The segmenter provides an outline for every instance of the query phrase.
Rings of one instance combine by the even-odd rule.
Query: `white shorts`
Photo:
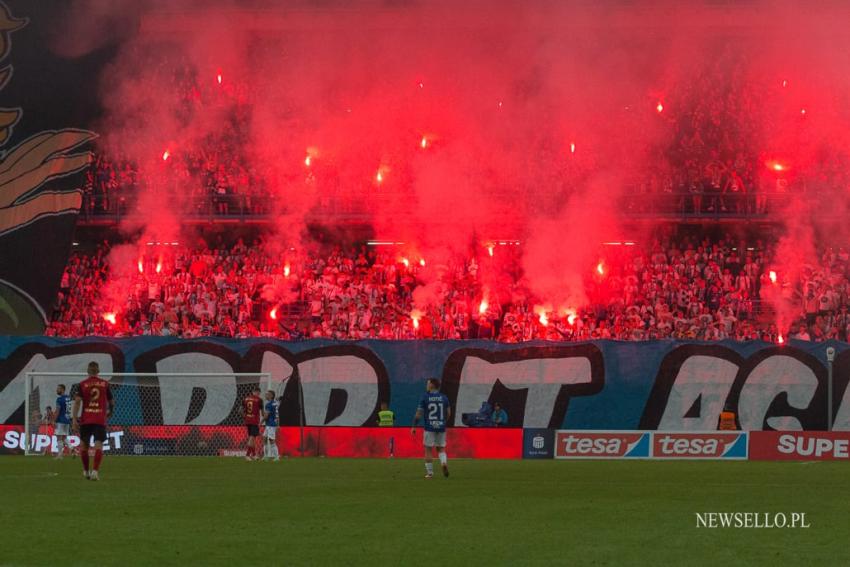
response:
[[[70,424],[64,423],[56,423],[54,426],[54,435],[59,436],[65,436],[69,435]]]
[[[263,433],[263,438],[272,440],[276,440],[276,432],[277,426],[265,426]]]
[[[425,447],[446,447],[446,431],[441,432],[425,431],[423,440]]]

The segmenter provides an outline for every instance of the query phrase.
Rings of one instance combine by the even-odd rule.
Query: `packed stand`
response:
[[[492,281],[482,268],[486,255],[438,267],[439,281],[423,286],[424,260],[407,259],[393,249],[364,247],[334,250],[287,261],[263,244],[248,246],[241,241],[230,248],[174,248],[141,259],[138,269],[110,281],[109,250],[105,245],[92,254],[73,254],[65,271],[48,335],[69,337],[154,335],[167,336],[275,337],[293,340],[321,337],[339,339],[492,339],[511,343],[535,340],[572,341],[596,339],[645,340],[669,338],[700,340],[781,340],[775,316],[764,300],[764,287],[772,285],[766,266],[767,251],[761,241],[750,247],[734,246],[729,239],[713,242],[684,240],[659,241],[647,246],[624,246],[607,249],[605,273],[586,279],[589,306],[577,311],[543,311],[525,289],[521,274],[502,286],[506,298],[492,291]],[[790,337],[804,340],[847,339],[850,323],[848,315],[848,252],[827,251],[819,264],[805,267],[798,283],[780,282],[783,300],[791,306]],[[120,297],[108,306],[104,297]]]

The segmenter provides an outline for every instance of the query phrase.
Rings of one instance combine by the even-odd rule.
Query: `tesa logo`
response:
[[[725,456],[736,443],[742,434],[738,433],[674,433],[656,432],[653,436],[653,457],[660,458],[720,458]]]
[[[628,455],[647,434],[643,433],[611,432],[604,433],[569,431],[558,431],[556,445],[556,457],[567,458],[618,458],[626,456],[648,456],[646,455]]]

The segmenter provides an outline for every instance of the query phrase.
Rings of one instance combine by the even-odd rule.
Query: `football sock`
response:
[[[89,454],[88,449],[81,449],[80,454],[83,466],[84,471],[89,471]]]
[[[433,475],[433,464],[430,462],[426,462],[425,465],[426,473],[429,475]]]
[[[447,455],[445,452],[441,452],[438,454],[441,465],[447,465]]]
[[[98,448],[95,452],[94,461],[94,470],[98,472],[99,468],[103,455],[103,450]]]

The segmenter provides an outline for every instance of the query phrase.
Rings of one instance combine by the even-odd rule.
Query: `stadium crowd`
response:
[[[659,100],[657,110],[665,133],[653,141],[651,147],[633,149],[648,156],[645,167],[631,173],[621,210],[636,213],[673,213],[703,215],[764,215],[780,207],[790,193],[828,193],[850,185],[846,156],[826,145],[818,150],[817,158],[803,169],[768,158],[763,153],[782,114],[768,112],[779,85],[729,84],[741,77],[748,62],[733,50],[720,49],[711,63],[691,80],[678,85],[666,95],[665,106]],[[250,135],[252,100],[251,86],[229,81],[217,85],[188,68],[175,75],[175,95],[186,117],[228,107],[229,121],[217,133],[184,142],[182,147],[168,149],[169,157],[153,167],[167,167],[174,181],[190,185],[189,201],[182,209],[186,213],[206,216],[257,215],[267,214],[274,196],[265,182],[265,175],[245,154],[245,141]],[[105,146],[98,149],[83,188],[85,213],[90,216],[124,214],[132,211],[145,168]],[[336,198],[322,203],[324,208],[334,207],[347,211],[358,207],[358,198],[343,191]],[[655,113],[649,106],[644,111]]]
[[[68,262],[47,334],[62,337],[154,335],[169,336],[275,337],[294,340],[319,337],[339,339],[489,339],[512,343],[538,339],[560,341],[599,339],[638,340],[669,338],[708,340],[722,339],[779,341],[789,329],[779,329],[764,300],[764,286],[776,285],[796,316],[787,322],[792,338],[817,341],[833,338],[846,340],[850,331],[848,274],[850,255],[844,250],[827,250],[817,264],[805,267],[798,281],[771,281],[767,265],[769,251],[761,241],[745,246],[728,239],[697,241],[685,237],[674,241],[665,239],[645,245],[609,247],[606,251],[604,274],[594,274],[586,280],[588,306],[575,312],[544,312],[536,304],[521,276],[514,273],[498,292],[494,291],[488,252],[431,269],[439,273],[439,281],[423,286],[424,260],[404,258],[398,250],[365,246],[311,254],[287,261],[262,242],[248,246],[241,240],[231,247],[170,247],[166,252],[144,257],[130,275],[110,277],[108,244],[91,254],[74,253]],[[118,290],[120,305],[106,305],[104,297],[115,297],[109,288]],[[496,254],[520,254],[499,249]]]

